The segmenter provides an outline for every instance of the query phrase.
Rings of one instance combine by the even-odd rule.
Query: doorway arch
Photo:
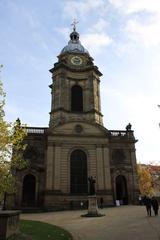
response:
[[[25,176],[23,180],[23,186],[22,201],[22,205],[28,207],[35,206],[36,198],[36,179],[34,175],[30,174],[29,174]]]
[[[87,169],[87,156],[85,152],[79,149],[72,151],[70,158],[70,190],[71,194],[77,194],[75,195],[87,194],[88,192],[88,186]]]
[[[126,178],[122,175],[120,175],[116,177],[116,199],[121,201],[121,203],[125,205],[128,204],[128,198],[127,183]]]

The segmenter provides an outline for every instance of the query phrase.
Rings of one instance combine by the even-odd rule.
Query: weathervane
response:
[[[76,24],[80,23],[77,21],[75,20],[77,19],[74,19],[72,24],[70,25],[73,26],[73,31],[76,31]]]

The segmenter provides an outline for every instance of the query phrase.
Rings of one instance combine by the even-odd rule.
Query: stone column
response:
[[[54,146],[53,145],[49,145],[47,151],[47,166],[46,181],[46,189],[48,190],[52,190],[53,188],[53,150]]]
[[[100,81],[101,80],[97,79],[98,91],[98,111],[101,112],[101,104],[100,91]]]
[[[103,190],[104,188],[104,172],[103,168],[104,170],[103,161],[102,148],[101,144],[100,146],[97,146],[96,150],[97,166],[97,185],[98,189],[96,190]]]
[[[60,190],[60,170],[61,154],[61,147],[60,145],[56,145],[55,148],[55,158],[54,173],[54,190]]]
[[[104,158],[104,171],[105,185],[105,189],[107,190],[111,190],[111,181],[110,166],[110,162],[109,153],[109,149],[106,145],[103,150]]]
[[[66,108],[69,112],[71,109],[71,92],[69,79],[66,79],[66,104],[65,102],[66,106]]]

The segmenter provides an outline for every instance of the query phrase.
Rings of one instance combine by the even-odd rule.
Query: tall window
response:
[[[80,112],[84,111],[83,110],[83,91],[81,87],[76,85],[72,87],[71,90],[71,111]]]
[[[88,193],[88,187],[87,170],[87,157],[85,153],[81,150],[76,150],[72,152],[70,159],[70,171],[71,177],[70,175],[71,184],[70,182],[71,188],[71,190],[70,188],[72,194],[84,194]]]

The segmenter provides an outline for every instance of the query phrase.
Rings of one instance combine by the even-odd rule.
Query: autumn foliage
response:
[[[144,167],[139,164],[138,165],[138,177],[139,185],[140,193],[143,195],[149,196],[153,194],[152,176],[151,175],[149,170],[147,169],[149,168]]]
[[[152,177],[152,186],[154,190],[154,194],[160,196],[160,165],[158,165],[154,163],[152,164],[146,165],[146,166]]]
[[[26,166],[26,162],[23,158],[23,151],[26,147],[23,141],[26,135],[26,131],[25,127],[22,127],[21,124],[20,120],[18,119],[13,123],[8,123],[5,119],[4,104],[5,106],[5,98],[6,96],[4,91],[3,90],[3,85],[1,80],[0,83],[0,201],[3,199],[6,194],[7,193],[11,193],[15,192],[16,187],[16,183],[14,175],[15,170],[18,168],[23,168]],[[0,66],[1,69],[3,67],[1,66]]]
[[[153,195],[160,196],[160,165],[154,164],[156,163],[152,164],[151,163],[147,165],[145,164],[138,164],[138,173],[139,185],[140,191],[142,195]]]

